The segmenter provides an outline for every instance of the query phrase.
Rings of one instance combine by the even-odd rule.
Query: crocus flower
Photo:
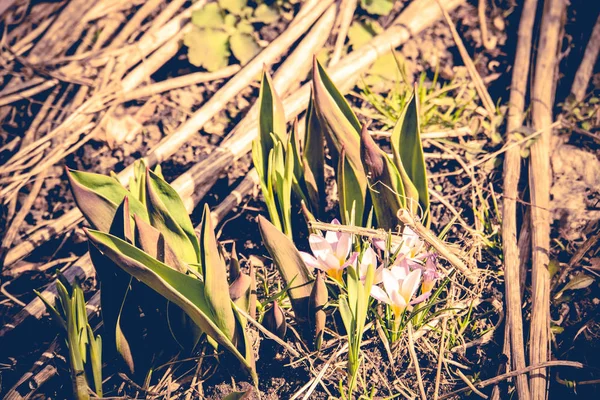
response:
[[[421,269],[416,269],[410,272],[407,267],[395,266],[389,270],[385,268],[382,272],[383,284],[383,289],[378,286],[373,286],[371,290],[371,295],[376,299],[391,306],[397,323],[401,315],[408,306],[413,304],[412,299],[416,292],[420,284],[421,278]]]
[[[423,281],[421,289],[421,295],[430,294],[434,286],[438,279],[442,277],[442,274],[438,271],[437,264],[437,255],[434,253],[427,253],[426,258],[425,265],[422,267]]]
[[[425,246],[424,243],[418,235],[409,227],[405,226],[403,230],[401,243],[396,244],[392,243],[390,251],[391,254],[398,254],[393,265],[412,268],[421,262],[424,255],[423,251]],[[384,240],[378,239],[373,241],[375,246],[382,250],[386,250],[386,244]]]
[[[356,260],[357,254],[353,253],[350,257],[350,252],[352,245],[352,235],[347,233],[327,231],[324,237],[312,233],[309,238],[309,244],[313,254],[304,252],[300,252],[302,258],[307,266],[320,269],[327,273],[330,277],[341,282],[343,270],[349,265],[353,264]],[[340,225],[339,220],[333,219],[332,224]]]
[[[369,266],[372,265],[375,270],[373,284],[378,284],[382,282],[383,265],[378,266],[378,262],[377,255],[373,249],[369,246],[363,253],[359,262],[357,259],[359,274],[360,272],[360,279],[364,282],[367,272]]]

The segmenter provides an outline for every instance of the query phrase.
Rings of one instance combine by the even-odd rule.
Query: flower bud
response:
[[[309,300],[309,320],[311,329],[314,336],[314,344],[315,349],[319,350],[322,343],[322,339],[326,321],[326,314],[324,310],[324,307],[328,299],[328,294],[325,279],[325,273],[320,270],[316,270],[317,274],[316,279],[315,279]]]
[[[272,307],[268,310],[266,312],[263,318],[262,325],[268,330],[280,338],[283,339],[285,336],[287,328],[287,324],[284,312],[276,301],[274,301]]]

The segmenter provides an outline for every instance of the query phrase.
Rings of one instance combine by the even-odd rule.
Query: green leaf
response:
[[[206,300],[204,282],[176,271],[140,250],[120,239],[108,234],[92,230],[85,230],[90,242],[120,267],[134,277],[147,285],[158,293],[184,310],[203,332],[231,352],[242,364],[256,383],[257,378],[252,364],[238,349],[231,340],[218,326],[212,318],[213,311]],[[248,348],[246,342],[244,348]]]
[[[337,173],[337,181],[340,212],[342,219],[342,223],[346,225],[352,225],[356,224],[360,226],[362,223],[366,198],[366,184],[364,187],[357,176],[357,173],[346,158],[345,148],[343,149],[339,161]]]
[[[333,147],[329,149],[334,160],[336,163],[343,148],[346,150],[346,156],[350,163],[357,169],[362,170],[362,164],[360,160],[360,138],[359,134],[361,127],[358,119],[345,99],[335,86],[320,63],[315,58],[313,64],[314,105],[316,113],[319,119],[320,125]]]
[[[349,335],[353,333],[352,326],[353,316],[346,295],[341,295],[339,298],[339,309],[342,320],[344,324],[345,328]]]
[[[578,290],[586,288],[595,282],[595,278],[591,276],[584,273],[579,273],[570,280],[555,297],[556,299],[560,298],[565,291],[570,290]]]
[[[221,8],[233,14],[239,15],[247,4],[247,0],[218,0],[218,3]]]
[[[366,11],[371,14],[378,15],[387,15],[393,8],[395,0],[361,0],[361,7]]]
[[[296,318],[300,321],[308,321],[308,303],[313,284],[313,278],[292,241],[265,218],[259,215],[258,219],[259,229],[265,246],[272,258],[275,265],[278,269],[283,278],[286,285],[290,285],[288,292]]]
[[[325,197],[326,199],[324,171],[325,159],[324,151],[325,147],[325,141],[321,127],[313,105],[313,97],[311,93],[306,115],[305,140],[305,145],[302,153],[305,175],[304,177],[309,198],[312,204],[311,210],[318,215],[322,215],[325,208]]]
[[[96,229],[108,232],[110,228],[118,207],[126,196],[131,195],[119,182],[112,178],[104,175],[67,169],[67,174],[72,192],[74,196],[76,204],[84,216],[92,226]],[[144,206],[134,198],[129,199],[129,205],[131,212],[138,215],[146,220],[148,219],[148,215]]]
[[[185,34],[184,39],[184,43],[188,48],[188,58],[191,64],[198,67],[202,67],[211,72],[214,72],[224,68],[229,64],[229,58],[231,54],[229,50],[229,33],[217,29],[207,28],[195,28]]]
[[[265,68],[263,72],[258,102],[259,106],[259,139],[262,151],[261,155],[263,168],[263,171],[268,171],[267,164],[267,158],[274,147],[275,143],[272,134],[282,142],[286,142],[286,119],[282,102],[275,90],[269,73]]]
[[[271,7],[264,3],[257,5],[254,11],[253,21],[262,23],[267,24],[272,24],[278,20],[280,16],[278,11],[273,7]]]
[[[213,316],[213,320],[216,324],[230,339],[233,343],[237,343],[236,331],[235,327],[236,323],[231,304],[231,300],[229,296],[229,285],[227,279],[227,273],[225,261],[220,254],[212,225],[212,220],[209,207],[205,204],[201,225],[200,238],[201,236],[201,260],[202,272],[205,284],[204,296]]]
[[[200,28],[219,27],[224,23],[223,13],[222,13],[221,9],[217,3],[211,2],[206,5],[200,9],[193,12],[192,15],[192,23]]]
[[[379,228],[395,230],[398,224],[397,212],[405,206],[405,190],[399,173],[397,169],[386,154],[379,148],[364,125],[361,136],[361,154],[365,169],[368,173],[370,183],[369,188]]]
[[[230,38],[229,42],[231,50],[235,58],[239,60],[241,65],[245,65],[257,55],[261,50],[261,48],[256,41],[252,35],[245,33],[234,33]]]
[[[189,264],[199,262],[200,247],[193,226],[186,209],[181,199],[175,190],[166,182],[151,171],[147,169],[146,182],[146,191],[148,214],[151,225],[163,234],[167,242],[175,252],[179,259]]]
[[[420,127],[417,96],[414,93],[396,124],[391,137],[391,144],[394,156],[394,161],[401,175],[408,197],[418,200],[424,212],[420,215],[427,226],[429,222],[429,210],[430,206],[428,189],[427,184],[427,173],[425,164],[422,144],[420,134]]]
[[[136,234],[135,239],[136,246],[145,252],[163,263],[180,272],[187,272],[186,268],[166,241],[162,233],[138,217],[134,215],[136,227],[135,234]]]

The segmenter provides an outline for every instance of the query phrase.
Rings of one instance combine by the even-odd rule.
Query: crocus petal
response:
[[[340,260],[339,260],[331,253],[322,253],[322,255],[317,256],[317,259],[328,269],[339,269],[343,266],[340,265]]]
[[[350,256],[342,266],[342,268],[345,268],[351,265],[355,265],[356,262],[358,258],[358,252],[353,252]]]
[[[403,264],[398,266],[393,266],[390,270],[391,273],[396,280],[405,280],[408,275],[410,271],[408,267],[408,266]]]
[[[389,304],[391,304],[390,298],[388,296],[385,291],[378,286],[373,285],[371,288],[371,296],[377,300],[384,303]]]
[[[377,266],[377,256],[374,250],[369,246],[364,252],[361,259],[361,264]]]
[[[326,254],[333,254],[332,248],[329,242],[320,236],[315,234],[311,234],[309,238],[309,244],[312,251],[315,257],[320,258],[326,258]]]
[[[380,267],[375,270],[374,278],[373,283],[374,285],[381,283],[383,279],[383,272],[384,268],[382,264]]]
[[[321,264],[318,259],[315,258],[315,257],[308,253],[300,251],[300,255],[302,259],[307,266],[311,268],[317,268],[322,269]]]
[[[339,260],[345,260],[348,256],[352,247],[352,235],[347,233],[340,233],[334,252],[336,256]]]
[[[393,293],[394,293],[398,292],[400,288],[398,280],[395,277],[389,270],[385,269],[384,269],[382,273],[382,279],[385,290],[388,294],[391,297]]]
[[[428,291],[420,295],[410,302],[411,305],[415,305],[425,301],[431,296],[431,291]]]
[[[408,304],[412,298],[417,290],[419,286],[421,277],[421,270],[417,269],[408,274],[408,275],[404,281],[402,282],[402,286],[400,292]]]
[[[391,294],[391,299],[393,304],[399,307],[403,310],[408,306],[408,302],[406,300],[400,293],[396,292],[395,292]]]

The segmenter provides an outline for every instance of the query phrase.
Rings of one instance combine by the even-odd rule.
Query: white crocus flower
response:
[[[357,255],[354,252],[350,257],[350,251],[352,247],[352,235],[348,233],[327,231],[324,237],[312,233],[309,238],[309,244],[313,254],[304,252],[300,252],[302,258],[307,266],[320,269],[327,273],[332,278],[341,282],[343,271],[347,266],[354,263]],[[333,219],[332,224],[340,225],[339,220]]]
[[[421,269],[416,269],[410,272],[408,268],[398,266],[394,266],[389,270],[385,269],[382,271],[383,285],[383,289],[377,286],[373,286],[371,290],[371,296],[378,300],[391,306],[396,321],[399,322],[401,315],[408,306],[412,304],[412,299],[418,289],[421,282]]]

